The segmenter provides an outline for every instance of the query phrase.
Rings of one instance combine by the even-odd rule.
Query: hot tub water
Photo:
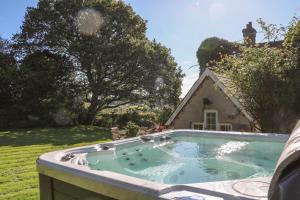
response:
[[[213,135],[198,135],[196,136],[172,136],[171,139],[162,141],[158,140],[136,144],[128,145],[118,144],[113,151],[100,151],[87,154],[86,159],[90,168],[94,170],[102,170],[115,172],[160,183],[171,184],[185,184],[206,182],[230,180],[259,177],[272,176],[275,165],[284,146],[283,142],[241,138],[236,138],[232,136],[221,137],[217,137]]]

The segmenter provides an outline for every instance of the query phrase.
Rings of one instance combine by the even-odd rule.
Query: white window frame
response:
[[[219,128],[221,131],[221,126],[229,126],[230,128],[230,130],[224,130],[227,131],[232,131],[232,124],[230,123],[219,123]]]
[[[204,123],[196,122],[192,122],[192,129],[196,130],[204,130]],[[194,126],[195,125],[201,125],[202,127],[202,129],[195,129]]]
[[[208,109],[204,110],[204,129],[207,130],[208,130],[207,127],[207,113],[215,113],[216,115],[216,130],[219,130],[218,114],[218,111],[213,109]]]

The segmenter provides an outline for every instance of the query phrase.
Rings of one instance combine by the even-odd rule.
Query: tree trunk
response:
[[[85,120],[87,125],[93,125],[95,120],[96,115],[98,110],[98,100],[97,102],[98,96],[94,94],[93,93],[89,108],[88,107],[88,111],[86,116],[86,120]]]
[[[86,120],[84,121],[86,121],[86,125],[94,125],[95,117],[96,113],[94,112],[95,111],[89,108],[86,116]]]

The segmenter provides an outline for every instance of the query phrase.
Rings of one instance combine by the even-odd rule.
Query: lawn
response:
[[[111,139],[110,132],[107,130],[96,127],[91,127],[79,126],[71,128],[43,129],[31,129],[0,131],[0,200],[10,200],[8,199],[20,200],[39,199],[38,179],[38,175],[36,171],[35,162],[38,156],[46,152],[62,149],[107,141]]]

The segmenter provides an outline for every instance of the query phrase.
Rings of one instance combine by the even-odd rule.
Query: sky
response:
[[[170,49],[178,64],[186,75],[183,81],[182,92],[182,97],[186,94],[199,75],[199,67],[190,68],[190,66],[197,64],[196,51],[203,40],[209,37],[217,36],[232,41],[240,41],[243,39],[241,31],[249,21],[252,21],[254,27],[258,31],[257,40],[259,43],[263,37],[256,22],[257,18],[263,18],[267,23],[287,25],[293,16],[300,13],[300,0],[123,0],[127,3],[131,5],[137,14],[147,21],[147,34],[150,39],[155,39],[163,44]],[[26,7],[30,6],[35,7],[38,0],[1,0],[0,5],[0,36],[4,38],[9,38],[15,33],[19,31],[21,25],[26,11]]]

